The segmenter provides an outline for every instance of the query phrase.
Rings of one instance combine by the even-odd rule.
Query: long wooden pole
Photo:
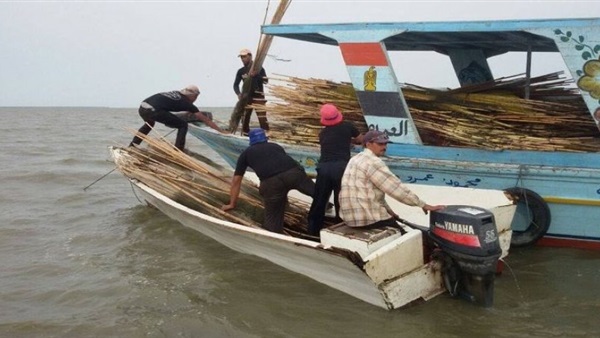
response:
[[[553,151],[560,147],[563,151],[580,152],[592,152],[600,150],[600,139],[597,128],[579,94],[572,89],[572,80],[561,76],[562,71],[534,77],[518,75],[497,79],[489,83],[444,91],[407,84],[402,90],[422,139],[429,145],[471,147],[487,149],[515,149]],[[318,134],[321,128],[318,110],[323,103],[334,103],[344,113],[344,119],[350,121],[363,132],[368,129],[355,92],[351,84],[311,78],[307,79],[275,75],[269,77],[269,113],[272,120],[270,137],[276,141],[280,140],[301,145],[318,144]],[[530,100],[522,98],[524,86],[530,87]]]

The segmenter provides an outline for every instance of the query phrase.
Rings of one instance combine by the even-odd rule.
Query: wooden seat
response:
[[[367,229],[348,226],[342,222],[321,230],[320,236],[323,247],[335,247],[357,252],[363,259],[371,253],[402,236],[402,232],[399,228],[391,227],[384,227],[373,229]]]

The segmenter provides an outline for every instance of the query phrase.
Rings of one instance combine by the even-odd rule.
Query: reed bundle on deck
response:
[[[263,220],[264,208],[256,183],[246,179],[243,180],[236,208],[227,212],[220,210],[221,206],[229,203],[230,182],[233,175],[231,168],[222,166],[198,154],[181,152],[166,140],[138,134],[148,145],[147,149],[134,147],[121,148],[126,155],[117,161],[119,170],[124,173],[127,177],[135,179],[173,200],[190,208],[215,217],[236,223],[252,227],[259,228]],[[310,238],[306,233],[306,218],[308,205],[301,201],[291,198],[285,216],[285,231],[292,236]]]
[[[402,92],[423,143],[427,145],[467,147],[490,149],[514,149],[548,151],[595,152],[600,150],[600,133],[577,89],[570,86],[572,80],[564,79],[562,71],[530,79],[529,99],[523,98],[526,85],[526,77],[519,75],[500,79],[486,83],[450,90],[436,90],[408,84],[402,86]],[[342,111],[345,119],[351,121],[364,133],[368,128],[354,90],[351,84],[311,78],[307,79],[279,75],[270,78],[268,116],[272,124],[270,137],[300,144],[318,144],[318,133],[322,127],[319,122],[319,107],[324,103],[333,103]]]

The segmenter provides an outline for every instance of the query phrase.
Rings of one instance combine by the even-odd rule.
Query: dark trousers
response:
[[[258,118],[259,124],[262,129],[266,131],[270,130],[266,114],[266,109],[245,109],[243,118],[242,127],[242,132],[247,134],[249,132],[249,128],[252,112],[254,110]],[[253,98],[252,104],[257,105],[261,104],[265,106],[266,102],[263,98]]]
[[[327,162],[319,163],[317,170],[317,174],[315,192],[308,216],[308,231],[310,235],[318,236],[320,231],[323,227],[325,211],[332,192],[334,193],[334,202],[336,218],[339,218],[339,195],[341,188],[342,177],[348,161],[335,161],[333,162]]]
[[[139,114],[146,123],[137,131],[144,135],[148,134],[154,126],[156,121],[162,123],[168,127],[178,129],[175,145],[179,150],[184,150],[186,137],[188,126],[187,122],[168,111],[150,109],[139,107]],[[130,145],[139,145],[143,140],[135,135]]]
[[[362,227],[358,227],[358,229],[365,230],[380,229],[378,228],[390,227],[394,228],[399,229],[400,233],[403,235],[407,233],[405,229],[392,217],[393,218],[386,219],[376,222],[370,224]]]
[[[394,218],[391,218],[383,220],[364,226],[359,228],[362,229],[367,230],[380,228],[385,227],[393,227],[402,229],[398,224]]]
[[[287,196],[289,191],[295,189],[304,194],[312,197],[314,193],[315,184],[306,174],[304,170],[300,167],[296,167],[264,180],[261,180],[259,190],[260,195],[262,196],[265,209],[263,228],[272,232],[283,233],[284,225],[284,213],[288,201]]]

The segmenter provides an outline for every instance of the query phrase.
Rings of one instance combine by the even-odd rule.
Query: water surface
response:
[[[0,108],[1,153],[0,190],[0,336],[5,337],[429,337],[600,337],[600,253],[566,249],[536,248],[512,250],[507,260],[514,273],[514,278],[508,270],[496,280],[495,306],[485,309],[443,295],[423,304],[389,312],[373,306],[260,259],[237,253],[194,231],[186,228],[140,202],[125,178],[115,171],[84,191],[85,187],[114,168],[109,158],[107,146],[128,144],[132,136],[125,128],[136,129],[142,124],[135,109],[89,108]],[[188,134],[188,146],[196,151],[206,151],[201,143]],[[219,118],[227,117],[232,108],[209,109]],[[167,134],[171,129],[159,127],[160,133]],[[167,137],[174,140],[174,132]]]

